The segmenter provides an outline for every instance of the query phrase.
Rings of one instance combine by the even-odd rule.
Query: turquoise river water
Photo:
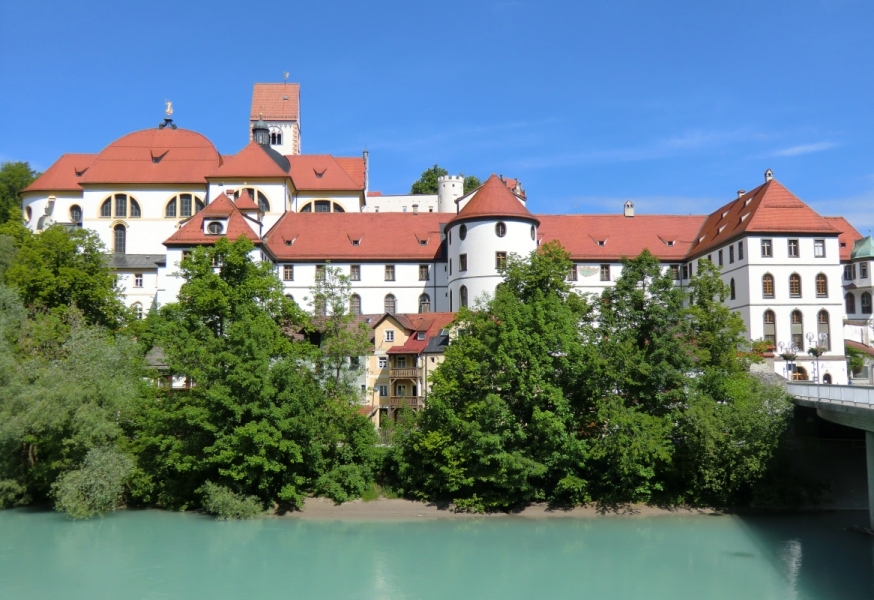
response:
[[[157,511],[126,511],[93,521],[73,522],[56,513],[27,510],[0,511],[0,599],[253,599],[257,598],[344,599],[550,599],[555,598],[630,599],[874,599],[874,539],[845,529],[867,523],[866,513],[839,513],[824,515],[751,517],[736,516],[565,518],[539,520],[512,518],[416,521],[306,521],[285,517],[243,522],[217,522],[205,516]]]

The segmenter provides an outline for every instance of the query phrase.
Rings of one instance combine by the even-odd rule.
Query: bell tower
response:
[[[256,123],[262,122],[266,125],[267,145],[283,155],[295,155],[301,153],[300,124],[300,84],[287,82],[288,72],[284,83],[254,83],[252,102],[250,114],[250,140],[254,139],[254,131]]]

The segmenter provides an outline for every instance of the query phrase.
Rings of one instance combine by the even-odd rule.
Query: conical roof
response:
[[[519,217],[540,223],[527,209],[518,196],[508,189],[504,182],[497,175],[492,174],[480,188],[474,192],[472,197],[452,221],[453,222],[474,218],[491,217]]]

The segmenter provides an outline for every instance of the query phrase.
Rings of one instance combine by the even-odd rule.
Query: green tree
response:
[[[32,169],[27,162],[4,162],[0,167],[0,224],[10,220],[11,216],[20,214],[21,199],[20,192],[33,182],[40,174]]]
[[[410,194],[437,194],[438,190],[438,178],[449,174],[447,170],[435,164],[434,166],[424,171],[418,180],[412,184]],[[480,179],[475,176],[470,175],[464,177],[463,184],[464,195],[482,185]]]
[[[412,184],[410,194],[437,194],[438,190],[438,178],[442,176],[448,175],[448,171],[436,165],[424,171],[418,180]]]
[[[213,248],[198,248],[181,262],[181,273],[184,280],[177,303],[163,307],[154,325],[160,329],[157,337],[174,375],[194,382],[190,389],[165,394],[159,403],[144,403],[134,444],[142,473],[135,490],[140,500],[168,506],[197,506],[210,499],[206,482],[230,491],[223,498],[257,497],[264,507],[300,508],[307,493],[325,494],[340,502],[360,494],[371,479],[371,455],[375,438],[373,427],[349,403],[327,396],[310,366],[318,359],[318,349],[305,342],[292,343],[283,328],[298,330],[305,325],[305,317],[295,303],[283,296],[282,287],[271,265],[252,260],[253,244],[242,237],[233,243],[220,238]]]
[[[369,328],[362,322],[358,322],[350,309],[351,285],[348,277],[338,268],[326,265],[324,271],[316,280],[311,290],[314,305],[321,308],[322,316],[316,316],[316,326],[319,332],[321,352],[317,361],[318,372],[329,392],[338,397],[351,401],[358,401],[358,393],[354,386],[354,379],[362,372],[358,362],[360,358],[369,354],[372,348],[369,338]]]
[[[574,398],[567,391],[579,377],[578,369],[587,362],[581,338],[588,329],[589,306],[581,297],[571,292],[565,278],[570,264],[567,253],[557,244],[547,244],[525,260],[511,255],[506,265],[505,280],[489,303],[477,311],[462,309],[456,323],[461,333],[446,351],[446,360],[433,375],[433,390],[416,426],[394,440],[399,446],[399,481],[405,492],[427,499],[452,499],[459,508],[478,511],[500,509],[535,500],[582,501],[588,497],[583,471],[587,446],[576,425]]]
[[[116,328],[123,323],[126,312],[116,280],[107,263],[105,249],[96,233],[86,229],[69,230],[60,225],[54,225],[40,234],[32,234],[17,223],[7,223],[1,232],[14,239],[17,249],[15,260],[5,269],[5,282],[15,289],[27,308],[32,311],[48,311],[63,312],[73,308],[80,310],[87,323]]]
[[[137,344],[124,337],[112,335],[104,329],[87,325],[75,311],[65,312],[63,328],[58,326],[54,315],[40,314],[30,319],[13,290],[0,284],[0,505],[26,504],[32,501],[48,499],[51,486],[60,475],[80,467],[91,449],[113,447],[124,450],[125,442],[123,427],[131,417],[138,399],[148,393],[149,387]]]

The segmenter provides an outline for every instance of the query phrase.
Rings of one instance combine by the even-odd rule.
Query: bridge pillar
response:
[[[866,445],[867,467],[868,499],[869,517],[871,529],[874,529],[874,432],[866,431]]]

